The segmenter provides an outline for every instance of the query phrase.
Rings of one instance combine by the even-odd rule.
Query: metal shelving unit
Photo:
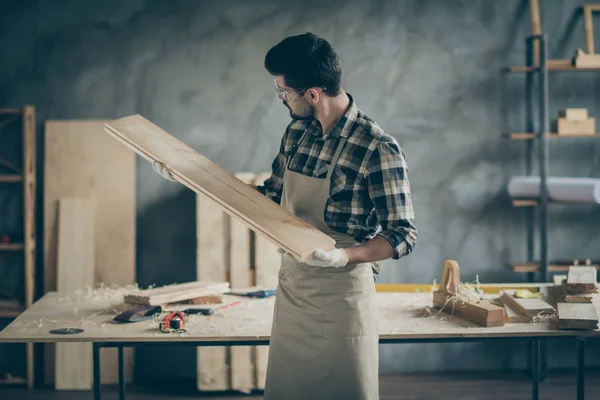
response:
[[[537,282],[548,282],[550,272],[564,272],[568,270],[568,263],[560,263],[548,260],[548,207],[553,204],[559,204],[568,205],[581,203],[551,201],[548,197],[547,179],[549,170],[549,161],[548,142],[552,139],[571,139],[600,137],[600,132],[593,135],[575,135],[563,136],[550,132],[549,99],[548,81],[550,72],[600,71],[600,68],[587,67],[579,68],[572,65],[570,60],[549,60],[547,38],[546,34],[530,35],[526,40],[526,66],[509,67],[509,72],[520,72],[526,74],[525,85],[526,99],[525,104],[526,110],[525,114],[526,120],[525,132],[517,132],[505,133],[505,137],[511,140],[524,140],[526,144],[526,174],[532,177],[534,167],[535,145],[537,140],[538,148],[537,154],[538,170],[540,181],[540,196],[536,199],[512,199],[513,207],[526,207],[527,243],[527,262],[510,265],[514,272],[527,273],[529,283],[534,281],[537,272]],[[537,227],[539,235],[539,258],[535,260],[536,211],[537,213]],[[539,47],[539,57],[535,57],[534,49]],[[539,114],[538,126],[536,129],[536,110]],[[534,58],[538,58],[539,63],[534,63]],[[537,78],[537,93],[535,93],[535,86]],[[599,269],[600,265],[592,264]]]
[[[24,273],[24,297],[20,302],[20,307],[16,307],[11,301],[0,302],[0,319],[12,319],[17,317],[22,311],[33,303],[35,284],[34,264],[35,260],[36,235],[35,228],[35,205],[36,173],[35,156],[36,158],[35,110],[33,106],[28,105],[18,108],[0,108],[0,136],[2,129],[17,121],[21,121],[21,131],[23,152],[22,157],[22,166],[18,167],[0,158],[0,170],[8,172],[0,174],[0,184],[20,185],[23,195],[23,239],[17,242],[9,241],[0,241],[0,253],[9,252],[22,252]],[[34,367],[33,344],[26,344],[26,377],[21,377],[10,375],[6,378],[0,378],[0,384],[27,384],[31,389],[34,379]]]

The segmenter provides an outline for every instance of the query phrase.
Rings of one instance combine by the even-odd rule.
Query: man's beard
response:
[[[289,112],[291,118],[295,120],[307,120],[313,118],[315,114],[315,109],[314,107],[307,104],[306,103],[307,111],[305,114],[297,114],[293,112],[287,101],[283,101],[284,105],[288,108]]]

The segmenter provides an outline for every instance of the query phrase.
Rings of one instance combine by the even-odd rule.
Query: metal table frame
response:
[[[455,337],[443,338],[384,338],[380,338],[380,344],[405,343],[440,343],[463,342],[510,341],[518,341],[531,343],[531,362],[532,400],[539,400],[540,367],[540,350],[545,341],[559,339],[575,340],[577,344],[577,371],[576,400],[584,400],[585,378],[585,343],[586,337],[580,336],[538,337],[525,337],[495,337],[459,338]],[[106,347],[116,347],[118,351],[118,388],[120,400],[125,400],[125,383],[123,353],[123,348],[128,347],[157,346],[195,346],[199,347],[208,346],[262,346],[270,344],[268,339],[260,340],[204,341],[192,342],[175,340],[166,342],[93,342],[93,378],[94,400],[101,400],[101,388],[100,349]]]

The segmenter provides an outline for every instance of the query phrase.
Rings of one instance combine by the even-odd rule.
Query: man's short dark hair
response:
[[[330,44],[324,39],[310,33],[287,37],[268,51],[265,57],[264,66],[271,75],[282,75],[286,85],[298,91],[304,90],[314,87],[323,87],[326,94],[330,96],[337,96],[341,89],[341,80],[342,72],[340,60]]]

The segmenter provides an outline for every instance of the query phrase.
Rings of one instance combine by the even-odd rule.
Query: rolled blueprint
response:
[[[600,179],[592,178],[551,177],[550,177],[548,177],[547,182],[549,200],[560,202],[571,202],[600,204]],[[540,176],[517,176],[510,179],[508,187],[508,192],[511,197],[516,198],[538,198],[540,191]]]

